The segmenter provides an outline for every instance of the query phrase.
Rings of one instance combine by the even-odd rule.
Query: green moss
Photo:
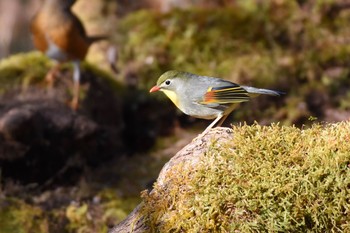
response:
[[[82,202],[73,202],[68,205],[52,209],[46,212],[34,204],[30,204],[16,198],[2,198],[0,201],[0,233],[26,233],[69,232],[83,232],[88,233],[96,232],[107,233],[108,229],[108,224],[120,222],[127,216],[140,201],[140,197],[122,197],[118,195],[115,189],[104,189],[94,196],[98,202],[94,203],[90,201]]]
[[[150,194],[144,194],[145,205],[144,211],[149,217],[149,223],[155,232],[308,232],[348,232],[350,228],[348,221],[350,217],[350,195],[349,191],[350,183],[350,139],[349,134],[350,126],[349,122],[321,126],[317,124],[308,129],[275,125],[264,127],[256,124],[252,126],[245,125],[233,127],[234,133],[231,142],[223,146],[218,146],[214,143],[201,158],[201,162],[196,169],[186,170],[181,164],[174,170],[166,189],[156,185],[155,190]]]
[[[140,202],[140,198],[138,196],[132,197],[123,197],[123,198],[118,195],[114,189],[106,189],[106,190],[101,191],[100,196],[104,204],[103,205],[105,210],[106,210],[103,215],[103,219],[107,222],[110,218],[118,220],[114,222],[119,222],[125,218],[126,218],[129,213],[131,213],[135,206]]]
[[[122,221],[133,209],[139,202],[139,197],[120,197],[114,189],[104,189],[99,193],[95,196],[100,200],[100,204],[87,203],[83,203],[79,204],[75,203],[71,204],[65,208],[65,215],[69,222],[65,228],[70,232],[99,232],[103,233],[108,231],[108,223],[113,222],[113,223]]]
[[[168,14],[164,15],[152,12],[142,11],[132,14],[121,22],[120,29],[125,36],[122,56],[121,60],[132,60],[137,63],[143,63],[151,56],[155,61],[142,69],[155,69],[159,73],[165,69],[175,68],[210,75],[220,76],[228,74],[231,70],[236,58],[242,55],[261,52],[265,54],[264,48],[269,41],[261,24],[265,24],[264,20],[251,13],[243,11],[238,8],[232,8],[230,9],[215,9],[205,10],[193,9],[185,11],[175,10]],[[150,85],[156,80],[157,76],[156,74],[150,77],[145,76],[142,84]]]
[[[2,84],[0,88],[0,94],[12,89],[24,89],[31,85],[36,85],[44,88],[48,86],[45,80],[46,75],[54,65],[54,61],[50,60],[46,56],[39,52],[30,52],[28,53],[23,53],[14,55],[0,61],[0,81]],[[83,61],[81,65],[82,71],[97,78],[97,82],[104,82],[104,85],[109,87],[117,93],[122,93],[124,89],[119,83],[117,83],[109,73],[100,69],[94,65]],[[60,66],[60,71],[70,70],[72,76],[73,65],[67,61]],[[81,89],[81,99],[84,98],[85,93]],[[67,85],[68,92],[70,90]]]
[[[9,199],[1,201],[0,206],[1,204],[0,213],[0,233],[9,233],[16,232],[20,233],[35,232],[48,232],[48,220],[44,216],[43,212],[40,208],[29,205],[20,200],[7,198]]]
[[[52,63],[49,59],[38,52],[29,52],[31,53],[26,53],[14,55],[6,59],[0,60],[0,80],[1,84],[0,93],[2,93],[7,90],[16,87],[25,87],[31,84],[36,84],[41,82],[45,76],[49,69]]]

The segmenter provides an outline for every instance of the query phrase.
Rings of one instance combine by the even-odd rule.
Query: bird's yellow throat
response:
[[[166,90],[162,90],[164,93],[176,106],[177,107],[180,109],[182,108],[179,105],[179,101],[177,95],[174,91]]]

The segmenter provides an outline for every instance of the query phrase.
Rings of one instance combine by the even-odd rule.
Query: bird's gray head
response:
[[[186,72],[172,70],[166,72],[160,76],[157,82],[157,85],[156,85],[159,89],[160,90],[165,90],[176,91],[177,88],[181,88],[189,77],[190,77],[191,74]]]
[[[179,108],[181,109],[179,98],[180,98],[179,93],[181,93],[181,90],[185,89],[186,80],[191,77],[191,74],[186,72],[176,71],[168,71],[161,75],[157,82],[157,83],[158,84],[151,88],[150,92],[153,92],[160,91],[164,92],[169,99]]]

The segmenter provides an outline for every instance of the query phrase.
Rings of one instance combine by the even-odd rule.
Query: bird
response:
[[[243,86],[229,81],[214,77],[202,76],[187,72],[181,71],[171,70],[162,74],[159,78],[155,86],[150,89],[150,93],[161,91],[184,113],[193,117],[202,119],[215,120],[203,131],[202,135],[204,135],[217,124],[218,127],[223,123],[229,114],[236,108],[239,103],[248,101],[252,98],[262,94],[266,95],[277,96],[284,94],[283,92],[273,90],[257,88],[248,86]]]
[[[38,12],[34,16],[31,22],[30,28],[32,35],[34,46],[48,57],[59,62],[46,74],[46,80],[52,83],[55,77],[55,74],[59,69],[60,64],[69,61],[73,63],[73,98],[71,104],[72,109],[77,109],[79,100],[80,78],[81,75],[80,62],[84,60],[89,48],[92,43],[106,38],[106,36],[99,36],[91,37],[87,36],[84,26],[76,15],[72,11],[72,7],[77,0],[45,0]]]

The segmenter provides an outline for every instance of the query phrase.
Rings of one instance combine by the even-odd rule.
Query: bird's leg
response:
[[[109,48],[107,50],[107,60],[110,66],[110,67],[114,73],[118,74],[119,72],[119,70],[116,64],[118,60],[118,50],[116,46],[109,46]]]
[[[221,126],[227,118],[230,113],[237,107],[237,104],[234,104],[230,106],[223,114],[223,116],[220,121],[217,125],[217,127]]]
[[[48,89],[51,90],[53,88],[55,80],[57,76],[56,73],[57,75],[57,73],[60,69],[61,64],[59,63],[58,63],[54,65],[48,72],[45,77],[45,80],[48,84]]]
[[[80,61],[73,61],[73,98],[71,102],[71,105],[72,109],[76,110],[78,107],[79,103],[79,99],[80,81],[80,77],[81,73],[80,68]]]
[[[227,114],[223,116],[217,125],[217,127],[221,126],[227,118],[229,114]]]
[[[215,120],[202,132],[204,133],[201,133],[200,137],[202,137],[207,133],[208,133],[209,130],[223,117],[225,117],[221,114],[219,114]]]

